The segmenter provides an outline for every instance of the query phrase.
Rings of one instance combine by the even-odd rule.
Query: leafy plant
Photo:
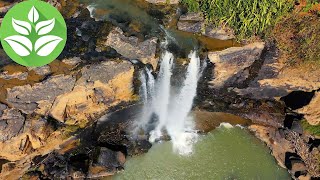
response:
[[[306,120],[303,120],[302,119],[301,124],[304,130],[305,131],[311,134],[312,135],[320,136],[320,125],[318,125],[314,126],[309,124]]]
[[[233,28],[239,39],[245,38],[254,35],[259,35],[263,36],[270,27],[273,26],[278,18],[291,10],[294,6],[294,0],[182,0],[182,3],[186,4],[190,11],[201,11],[205,16],[207,21],[212,22],[216,25],[227,25]]]

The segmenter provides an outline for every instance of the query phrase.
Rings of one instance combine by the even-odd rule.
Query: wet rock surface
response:
[[[232,30],[225,28],[220,27],[216,27],[211,24],[207,25],[204,18],[202,13],[188,13],[180,16],[177,26],[178,30],[184,31],[187,32],[201,34],[209,38],[212,38],[222,40],[227,40],[234,39],[235,37],[232,31]]]

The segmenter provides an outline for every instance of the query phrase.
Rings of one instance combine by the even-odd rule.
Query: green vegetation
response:
[[[320,125],[318,125],[314,126],[309,124],[306,120],[302,120],[301,123],[302,126],[304,131],[312,135],[319,136],[320,136]]]
[[[286,61],[290,64],[297,64],[308,61],[319,62],[320,60],[320,24],[320,19],[318,15],[314,13],[293,13],[284,17],[276,24],[274,29],[272,33],[273,37],[277,43],[278,47],[281,51],[283,55],[287,57]]]
[[[181,1],[189,7],[189,11],[198,12],[202,12],[205,16],[207,21],[215,24],[216,25],[227,25],[233,29],[239,39],[250,37],[254,35],[264,36],[268,29],[272,27],[276,23],[277,19],[288,12],[294,8],[294,0],[183,0]]]

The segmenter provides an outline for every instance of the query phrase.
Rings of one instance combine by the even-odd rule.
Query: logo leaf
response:
[[[4,39],[10,46],[18,55],[23,57],[26,56],[30,55],[30,54],[32,50],[32,42],[27,38],[23,36],[19,35],[13,35],[15,36],[10,36]]]
[[[35,7],[33,6],[29,12],[28,14],[28,18],[30,22],[35,23],[37,22],[39,18],[39,14]]]
[[[13,18],[12,19],[12,23],[13,27],[15,30],[17,32],[24,35],[29,35],[31,32],[31,26],[28,22],[17,20]]]
[[[41,35],[48,34],[50,32],[51,32],[55,25],[55,20],[53,17],[53,19],[45,21],[43,21],[39,22],[36,26],[36,32],[39,34],[37,35]]]
[[[35,44],[35,50],[37,54],[37,55],[42,56],[47,56],[53,52],[58,44],[63,40],[63,39],[57,36],[51,35],[46,35],[48,36],[44,36],[38,39]]]

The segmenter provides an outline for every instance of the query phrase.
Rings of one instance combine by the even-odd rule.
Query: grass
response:
[[[316,136],[320,136],[320,125],[318,125],[314,126],[309,124],[306,120],[302,120],[301,123],[302,126],[304,131],[312,135]]]
[[[290,11],[294,8],[294,0],[182,0],[182,3],[186,4],[189,10],[195,12],[202,12],[205,16],[207,22],[211,22],[217,26],[222,25],[226,25],[232,28],[235,32],[239,40],[250,37],[254,35],[264,36],[268,30],[275,24],[278,18]]]

